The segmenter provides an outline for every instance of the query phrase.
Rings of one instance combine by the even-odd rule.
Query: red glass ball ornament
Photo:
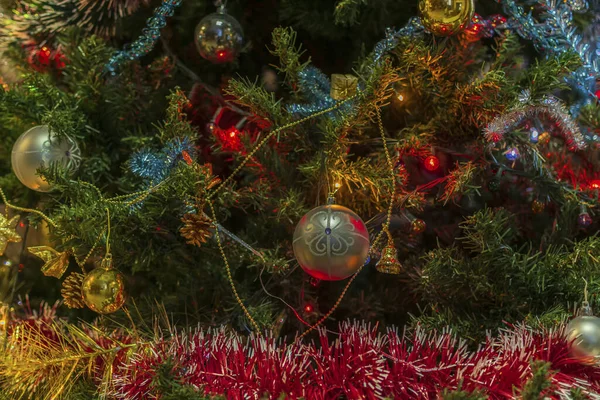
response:
[[[432,172],[437,170],[438,169],[440,165],[440,161],[439,160],[436,156],[432,155],[427,157],[426,157],[423,163],[424,166],[427,170]]]

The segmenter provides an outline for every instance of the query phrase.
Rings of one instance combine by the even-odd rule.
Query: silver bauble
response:
[[[21,135],[13,145],[11,157],[11,162],[13,171],[17,177],[23,184],[31,189],[41,192],[46,192],[52,190],[48,182],[37,174],[38,169],[43,167],[48,168],[52,163],[57,163],[63,168],[70,172],[74,172],[79,167],[80,161],[80,150],[76,143],[70,138],[63,135],[59,137],[55,134],[50,132],[47,125],[42,125],[31,128]]]
[[[583,316],[579,316],[571,320],[566,329],[566,337],[570,344],[571,354],[581,362],[587,364],[596,364],[600,355],[600,318],[588,314]]]
[[[243,41],[243,29],[237,20],[223,11],[225,10],[220,11],[209,15],[202,19],[197,26],[195,32],[195,41],[197,49],[202,57],[214,63],[227,63],[235,60],[242,47]]]
[[[326,205],[315,208],[302,217],[295,230],[293,240],[293,247],[295,256],[301,267],[310,275],[321,280],[342,280],[352,275],[364,264],[369,252],[369,234],[366,226],[360,217],[348,208],[338,205]]]

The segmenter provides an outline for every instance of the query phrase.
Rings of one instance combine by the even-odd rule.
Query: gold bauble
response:
[[[535,214],[539,214],[543,212],[545,208],[545,203],[537,199],[533,201],[531,207],[533,213]]]
[[[570,321],[566,329],[566,337],[570,344],[571,355],[576,358],[582,363],[590,365],[596,364],[600,358],[600,318],[590,315],[579,316]]]
[[[415,218],[411,223],[411,231],[414,233],[418,234],[423,233],[426,229],[427,226],[425,221],[421,220],[423,219]]]
[[[42,167],[49,168],[52,164],[56,163],[69,172],[73,172],[79,167],[80,159],[80,150],[75,141],[64,135],[59,136],[49,130],[48,125],[42,125],[31,128],[21,135],[13,145],[11,157],[11,162],[13,171],[22,184],[31,189],[41,192],[46,192],[51,190],[49,183],[39,175],[37,171]]]
[[[419,9],[421,21],[426,29],[435,35],[440,36],[451,36],[463,30],[470,22],[474,14],[474,4],[473,0],[419,0]]]
[[[348,208],[338,205],[326,205],[315,208],[302,217],[295,230],[293,240],[293,247],[296,258],[302,268],[310,275],[319,279],[332,281],[345,279],[354,274],[366,261],[369,250],[369,234],[365,224],[360,217]]]
[[[123,276],[117,270],[110,268],[110,262],[106,263],[105,259],[102,266],[97,268],[86,274],[82,284],[82,294],[83,300],[87,307],[96,312],[102,314],[112,313],[118,310],[125,302],[125,293]]]

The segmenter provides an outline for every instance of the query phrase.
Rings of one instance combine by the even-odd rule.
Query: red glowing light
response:
[[[313,312],[314,308],[311,304],[307,304],[306,306],[305,304],[304,311],[307,313]]]
[[[21,227],[25,227],[25,223],[24,222],[20,222],[19,225]]]
[[[590,188],[597,190],[600,189],[600,180],[598,179],[590,181]]]
[[[236,128],[234,128],[229,132],[229,136],[232,138],[233,138],[240,133],[239,132]]]
[[[223,50],[217,52],[217,59],[220,61],[228,61],[229,57],[227,51]]]
[[[439,168],[440,164],[440,163],[439,159],[435,156],[431,155],[431,156],[426,157],[424,161],[424,167],[429,171],[435,171]]]

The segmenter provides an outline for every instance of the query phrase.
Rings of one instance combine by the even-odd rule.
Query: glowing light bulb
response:
[[[439,159],[435,156],[431,155],[431,156],[426,157],[423,164],[424,164],[425,169],[429,171],[434,171],[438,169],[440,165],[440,163]]]
[[[310,304],[306,304],[304,308],[304,311],[307,313],[309,313],[313,311],[314,309],[314,307]]]

